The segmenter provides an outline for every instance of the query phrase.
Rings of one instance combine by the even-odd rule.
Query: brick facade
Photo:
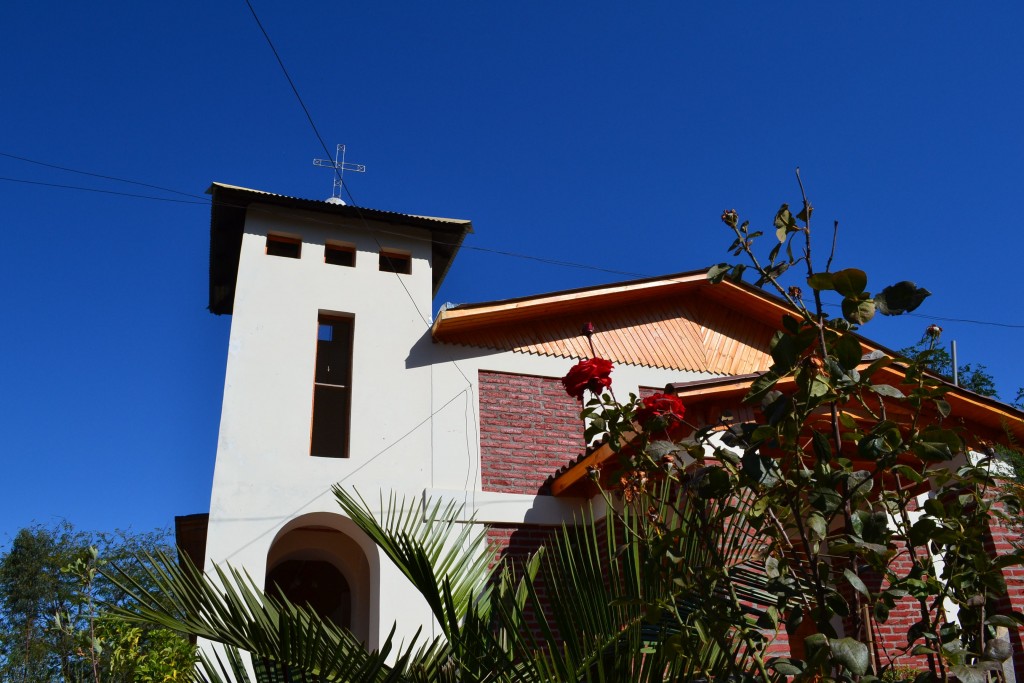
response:
[[[581,407],[579,402],[567,395],[559,379],[526,375],[481,371],[479,377],[480,435],[482,487],[484,491],[523,494],[548,494],[552,474],[584,452],[583,425],[579,418]]]

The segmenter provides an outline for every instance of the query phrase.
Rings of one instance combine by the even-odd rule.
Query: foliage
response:
[[[111,534],[92,534],[76,530],[66,521],[52,527],[34,526],[20,530],[5,553],[0,556],[0,680],[43,682],[57,681],[191,681],[195,648],[178,634],[150,627],[133,626],[110,613],[106,605],[126,605],[131,599],[97,570],[105,564],[115,562],[131,575],[141,575],[136,556],[143,550],[170,550],[163,533],[133,534],[122,532]]]
[[[990,521],[1020,507],[1018,499],[997,486],[991,465],[992,445],[956,425],[945,397],[951,388],[927,372],[944,358],[932,335],[926,338],[905,371],[891,367],[892,359],[880,353],[866,356],[855,332],[878,314],[897,315],[916,309],[930,293],[905,280],[870,294],[867,274],[853,267],[832,272],[833,253],[822,270],[812,262],[812,207],[805,197],[796,216],[784,203],[774,218],[775,238],[765,260],[754,249],[763,232],[752,230],[733,210],[721,217],[734,236],[732,255],[745,255],[761,286],[771,287],[792,306],[771,343],[773,366],[753,382],[745,401],[759,408],[757,421],[734,430],[725,447],[706,429],[696,435],[730,478],[729,496],[744,489],[754,492],[757,502],[746,514],[752,533],[765,551],[765,573],[789,579],[791,589],[777,589],[779,599],[796,600],[785,616],[797,656],[772,662],[774,670],[801,678],[878,676],[902,657],[917,655],[927,659],[927,678],[982,680],[1005,654],[993,655],[995,628],[1020,626],[1022,615],[997,613],[997,599],[1006,593],[1001,570],[1023,562],[1020,551],[993,557],[986,550],[984,535]],[[883,659],[872,641],[872,622],[884,623],[895,608],[915,607],[919,620],[909,630],[905,647]],[[748,265],[718,264],[708,275],[713,282],[740,279]],[[780,275],[801,263],[806,274],[801,286],[783,286]],[[823,296],[839,296],[843,317],[831,318],[824,313]],[[984,394],[994,390],[982,367],[968,373]],[[958,607],[958,620],[947,619],[944,603]],[[845,637],[835,632],[836,619],[844,622]],[[928,493],[918,518],[918,495]],[[942,557],[942,569],[932,564],[932,557]],[[802,286],[810,289],[811,299],[805,301]]]
[[[916,344],[898,350],[898,354],[924,367],[949,381],[953,381],[953,360],[949,351],[935,343],[938,335],[925,334]],[[993,397],[997,395],[995,379],[987,370],[984,364],[965,363],[958,366],[957,371],[958,386],[968,390],[986,396]]]

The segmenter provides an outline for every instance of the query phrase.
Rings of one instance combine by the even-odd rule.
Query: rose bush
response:
[[[613,369],[613,364],[605,359],[597,357],[579,362],[573,366],[561,381],[567,393],[578,400],[583,400],[584,392],[589,389],[597,396],[612,385],[610,373]]]
[[[660,393],[656,393],[641,400],[641,406],[636,412],[636,421],[644,426],[656,419],[663,419],[667,424],[682,421],[685,414],[685,408],[682,402],[677,396]]]

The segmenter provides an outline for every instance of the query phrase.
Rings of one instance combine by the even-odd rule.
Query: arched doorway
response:
[[[274,541],[268,553],[265,589],[271,595],[282,595],[294,604],[311,607],[318,615],[348,629],[360,640],[372,647],[376,645],[371,635],[371,612],[374,598],[370,564],[362,547],[354,538],[332,525],[322,525],[323,521],[333,522],[333,519],[302,519],[293,521],[294,526],[283,531]]]
[[[320,617],[330,620],[338,626],[351,629],[352,624],[351,601],[351,589],[343,574],[330,562],[323,560],[290,559],[278,564],[267,574],[266,589],[269,594],[286,598],[292,603],[311,607]]]

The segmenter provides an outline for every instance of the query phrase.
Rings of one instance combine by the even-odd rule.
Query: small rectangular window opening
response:
[[[300,258],[301,248],[301,240],[295,238],[278,235],[268,234],[266,240],[266,253],[270,255],[296,259]]]
[[[406,254],[390,251],[380,251],[379,270],[383,272],[390,272],[404,274],[411,274],[411,256]]]
[[[324,259],[327,264],[349,267],[355,267],[355,247],[348,245],[325,244],[325,255]]]
[[[353,319],[323,315],[319,318],[313,404],[311,446],[310,455],[320,457],[347,458],[349,445],[353,330]]]

